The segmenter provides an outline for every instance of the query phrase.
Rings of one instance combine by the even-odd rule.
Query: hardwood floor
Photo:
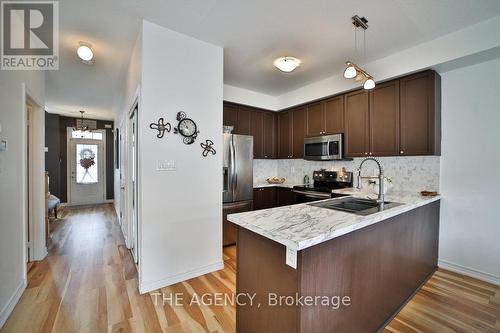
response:
[[[136,269],[131,256],[125,245],[111,204],[93,208],[66,210],[62,218],[52,223],[53,234],[48,256],[45,260],[32,264],[28,276],[28,287],[1,332],[204,332],[233,333],[235,329],[235,307],[231,305],[188,305],[194,295],[201,295],[205,293],[224,293],[231,296],[235,289],[236,250],[233,246],[224,250],[225,266],[223,270],[185,281],[158,291],[168,296],[178,293],[185,295],[180,305],[171,300],[163,304],[162,297],[155,293],[138,295]],[[500,287],[443,270],[439,270],[386,328],[383,333],[500,332]]]

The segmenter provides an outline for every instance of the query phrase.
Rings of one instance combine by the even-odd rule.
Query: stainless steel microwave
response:
[[[332,135],[327,135],[314,137],[304,138],[304,159],[309,160],[339,160],[343,158],[343,134],[336,134]]]

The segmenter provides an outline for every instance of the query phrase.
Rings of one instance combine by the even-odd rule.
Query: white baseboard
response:
[[[465,275],[471,277],[500,286],[500,276],[495,275],[470,268],[443,260],[440,259],[438,262],[438,266],[441,268],[446,269],[453,272]]]
[[[200,268],[176,275],[150,283],[139,283],[139,290],[140,294],[144,294],[167,286],[200,276],[206,274],[223,269],[224,267],[224,261],[219,261],[214,264],[208,265]]]
[[[0,329],[2,328],[5,323],[12,312],[14,308],[19,301],[23,293],[27,286],[27,281],[28,280],[24,279],[23,280],[20,284],[16,289],[14,293],[11,297],[8,302],[1,311],[0,314]]]

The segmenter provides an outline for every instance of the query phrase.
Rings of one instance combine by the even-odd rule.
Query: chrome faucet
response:
[[[358,171],[357,182],[358,182],[357,186],[358,190],[362,188],[362,179],[369,179],[378,178],[379,180],[379,190],[377,202],[378,203],[383,206],[384,202],[384,175],[383,168],[380,162],[377,158],[371,157],[366,157],[360,164]],[[377,177],[362,177],[361,174],[362,167],[364,163],[369,160],[373,160],[372,161],[376,162],[377,165],[379,169],[379,176]]]

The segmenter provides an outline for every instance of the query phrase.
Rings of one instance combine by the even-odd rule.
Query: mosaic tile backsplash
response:
[[[439,191],[440,156],[417,156],[415,157],[380,157],[379,159],[384,169],[385,176],[390,177],[392,180],[389,190],[418,192],[422,190]],[[356,158],[352,161],[330,161],[324,162],[308,161],[300,159],[288,160],[254,160],[254,184],[261,184],[265,183],[267,178],[275,176],[287,178],[287,183],[301,184],[305,175],[309,175],[312,183],[312,172],[323,168],[329,170],[340,170],[343,166],[348,171],[354,172],[354,176],[356,176],[357,169],[363,158]],[[377,176],[378,170],[374,162],[366,162],[363,167],[363,176]],[[356,178],[354,181],[356,186]]]

